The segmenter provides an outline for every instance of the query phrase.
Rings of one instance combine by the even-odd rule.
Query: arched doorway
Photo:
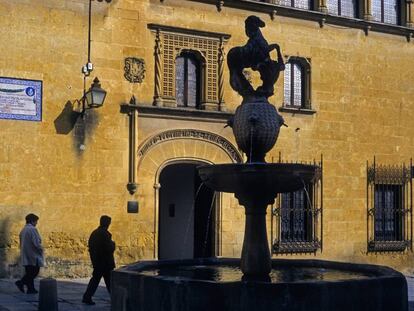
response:
[[[202,163],[176,163],[166,166],[161,172],[159,179],[160,186],[159,195],[159,212],[158,259],[176,259],[206,257],[210,257],[215,255],[216,242],[216,229],[215,231],[217,200],[213,191],[201,184],[201,180],[198,175],[196,167]]]

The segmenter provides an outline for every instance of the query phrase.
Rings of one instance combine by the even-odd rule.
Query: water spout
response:
[[[208,216],[206,226],[206,232],[202,251],[203,257],[205,257],[205,253],[207,245],[208,235],[209,234],[210,222],[212,211],[214,206],[217,193],[215,190],[212,199],[212,201],[210,207]]]
[[[194,197],[192,204],[192,209],[188,216],[188,218],[185,232],[184,239],[182,246],[181,255],[181,259],[184,259],[184,255],[186,248],[188,240],[188,235],[191,222],[192,221],[195,209],[195,203],[201,189],[204,184],[204,182],[202,182],[198,188]]]

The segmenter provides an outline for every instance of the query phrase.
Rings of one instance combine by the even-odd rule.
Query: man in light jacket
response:
[[[19,236],[20,240],[21,258],[22,264],[25,269],[25,274],[22,279],[15,282],[15,284],[20,291],[24,293],[24,286],[27,286],[27,294],[35,294],[38,292],[34,286],[34,280],[39,273],[40,269],[44,264],[43,248],[41,244],[41,238],[39,233],[36,227],[39,217],[34,214],[28,214],[25,219],[26,219],[26,224],[21,231]]]

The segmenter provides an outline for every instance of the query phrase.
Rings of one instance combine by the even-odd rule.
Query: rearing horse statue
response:
[[[261,19],[255,16],[249,16],[245,21],[245,32],[249,39],[244,46],[236,47],[232,48],[228,54],[227,61],[230,72],[230,86],[243,97],[250,96],[262,96],[267,98],[273,95],[274,90],[274,86],[279,76],[280,71],[284,71],[285,67],[279,45],[275,44],[269,45],[263,36],[260,29],[266,25]],[[259,71],[263,84],[255,90],[243,74],[243,68],[250,68],[255,71]],[[270,59],[270,52],[275,49],[277,52],[277,61]]]

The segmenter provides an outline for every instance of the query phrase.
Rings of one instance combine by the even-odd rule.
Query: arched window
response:
[[[303,103],[303,70],[298,62],[288,62],[286,66],[284,73],[284,102],[285,106],[289,106],[302,107]]]
[[[372,0],[372,16],[373,20],[380,22],[391,24],[398,24],[398,5],[397,0]]]
[[[311,109],[310,94],[310,64],[308,60],[304,58],[298,57],[290,57],[286,65],[284,73],[284,102],[283,106],[285,107],[301,109],[303,108],[307,109]]]
[[[356,0],[327,0],[327,8],[329,13],[341,16],[354,17],[356,17]]]
[[[182,52],[180,56],[176,58],[175,65],[176,72],[175,79],[175,88],[176,102],[178,107],[184,107],[199,108],[200,104],[200,62],[195,53],[189,52]]]

